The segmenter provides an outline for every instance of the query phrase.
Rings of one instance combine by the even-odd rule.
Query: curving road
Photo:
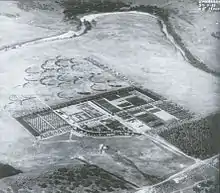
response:
[[[48,42],[68,39],[75,38],[81,36],[85,34],[91,29],[92,29],[92,25],[91,23],[97,19],[97,18],[108,15],[119,14],[124,14],[128,13],[137,14],[143,14],[154,18],[158,20],[158,25],[160,26],[161,30],[161,31],[167,39],[175,48],[182,56],[186,62],[199,69],[214,76],[220,77],[220,72],[217,72],[211,69],[198,58],[193,55],[185,46],[182,40],[178,34],[175,31],[172,26],[170,22],[162,17],[149,13],[148,13],[141,11],[121,11],[117,12],[112,12],[104,13],[92,14],[84,16],[80,19],[82,25],[80,26],[79,27],[79,31],[70,31],[60,34],[54,35],[54,36],[38,38],[23,42],[16,43],[11,45],[7,45],[2,47],[0,47],[0,52],[3,51],[8,51],[13,49],[17,49],[24,46],[28,46],[36,44]]]

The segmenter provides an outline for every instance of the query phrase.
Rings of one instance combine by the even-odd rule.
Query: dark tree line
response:
[[[70,19],[81,14],[97,12],[100,13],[105,12],[109,12],[118,11],[122,8],[124,7],[128,7],[130,6],[122,2],[103,1],[101,0],[91,1],[87,1],[78,0],[74,1],[65,1],[60,4],[64,7],[64,13],[66,17]]]
[[[0,179],[6,177],[12,176],[18,174],[23,172],[19,170],[18,170],[7,164],[4,164],[0,163]]]
[[[219,182],[216,180],[208,180],[203,182],[202,182],[198,184],[199,185],[193,187],[193,191],[196,193],[219,193],[220,189]]]
[[[177,125],[177,126],[167,130],[162,131],[158,134],[161,136],[171,143],[179,148],[184,152],[189,155],[198,158],[205,159],[217,154],[218,154],[220,145],[220,137],[219,133],[220,127],[220,114],[215,114],[199,120],[193,121],[183,124]]]

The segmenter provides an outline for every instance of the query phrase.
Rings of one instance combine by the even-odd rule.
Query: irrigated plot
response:
[[[120,111],[120,109],[119,109],[115,106],[110,103],[105,99],[100,99],[93,101],[96,102],[94,103],[100,106],[105,110],[112,114],[116,113]]]
[[[104,111],[94,104],[90,102],[84,102],[86,103],[75,104],[77,105],[72,105],[62,108],[55,110],[63,119],[69,122],[76,123],[84,121],[86,121],[103,116],[105,113]]]
[[[72,128],[70,124],[64,120],[62,118],[52,111],[46,111],[46,112],[29,115],[22,117],[17,118],[17,119],[30,133],[36,137],[40,136],[42,138],[46,138],[51,137],[56,135],[60,135],[66,132],[69,132]]]
[[[121,135],[129,136],[135,134],[142,134],[151,130],[161,131],[169,122],[174,120],[179,121],[176,117],[161,109],[155,106],[165,102],[161,100],[155,102],[156,96],[151,98],[143,93],[148,94],[136,87],[127,87],[116,90],[97,94],[77,99],[78,98],[52,106],[42,103],[44,108],[38,109],[34,112],[24,110],[25,113],[21,113],[22,116],[18,116],[17,119],[35,136],[39,136],[47,137],[56,133],[60,133],[72,130],[82,135],[97,137],[102,136],[123,136]],[[41,102],[38,96],[35,101]],[[95,127],[92,122],[96,123]],[[107,115],[108,119],[105,118]],[[112,121],[105,121],[110,120]]]
[[[156,106],[161,109],[162,109],[172,115],[176,117],[181,120],[187,120],[191,118],[193,118],[194,114],[195,113],[192,113],[186,110],[180,106],[178,106],[178,105],[168,101],[164,101],[164,102],[157,105]]]

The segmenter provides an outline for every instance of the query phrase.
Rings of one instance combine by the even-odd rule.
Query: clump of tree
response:
[[[0,179],[6,177],[12,176],[18,174],[23,172],[20,170],[18,170],[7,164],[4,164],[0,163]]]
[[[220,31],[216,32],[212,32],[211,35],[213,37],[217,39],[220,39]]]
[[[75,166],[69,166],[65,167],[65,166],[52,170],[42,174],[35,178],[31,178],[28,180],[23,181],[23,180],[17,182],[17,188],[24,189],[26,190],[28,187],[32,187],[32,190],[40,190],[38,192],[42,191],[49,192],[63,192],[67,193],[76,192],[93,192],[100,193],[104,191],[111,192],[118,190],[121,192],[129,192],[133,191],[133,187],[128,183],[116,176],[95,165],[86,164],[82,164]]]
[[[196,193],[219,193],[220,187],[218,182],[213,180],[209,180],[202,182],[197,185],[193,187],[193,191]]]
[[[100,13],[106,12],[123,11],[140,11],[145,12],[156,15],[162,19],[168,21],[169,13],[167,9],[156,7],[158,6],[146,5],[136,5],[134,6],[130,4],[127,4],[123,2],[119,1],[99,0],[88,1],[84,0],[76,0],[74,1],[64,1],[60,2],[60,3],[64,9],[64,13],[67,18],[72,18],[76,16],[81,14],[97,12]]]
[[[149,13],[155,15],[159,17],[164,21],[168,21],[169,13],[167,9],[156,7],[158,6],[146,5],[139,5],[137,6],[131,6],[131,9],[130,10],[140,11]]]
[[[205,118],[177,125],[167,130],[162,131],[158,134],[169,142],[177,147],[187,154],[194,157],[198,158],[205,159],[217,154],[220,146],[219,136],[220,120],[220,114],[214,114],[216,115],[211,115]]]
[[[98,12],[99,13],[108,12],[119,11],[120,9],[125,7],[129,7],[130,6],[122,2],[114,2],[106,0],[85,1],[79,0],[75,0],[77,1],[65,1],[61,2],[61,4],[64,9],[64,11],[65,17],[70,19],[75,17],[81,14]]]

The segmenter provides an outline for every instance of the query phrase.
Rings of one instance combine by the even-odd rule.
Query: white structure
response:
[[[69,140],[73,140],[72,139],[73,134],[74,136],[73,129],[71,129],[69,137]]]
[[[108,146],[103,145],[105,144],[100,144],[99,146],[99,150],[100,154],[101,154],[106,152],[104,151],[108,149]]]

